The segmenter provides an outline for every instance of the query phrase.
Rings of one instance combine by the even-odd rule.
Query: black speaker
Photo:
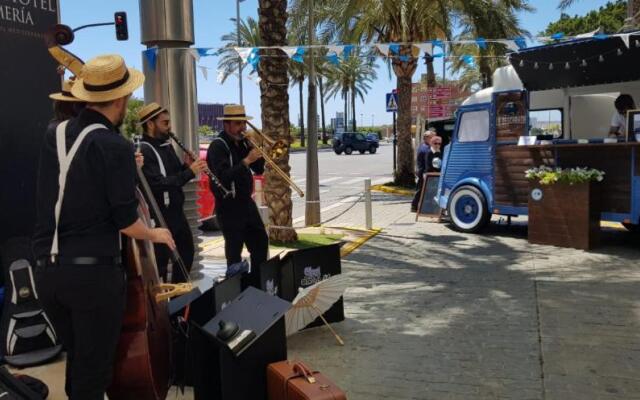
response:
[[[262,400],[267,398],[266,385],[266,372],[267,364],[287,359],[286,334],[284,316],[292,304],[255,288],[249,287],[215,317],[203,326],[192,321],[191,337],[192,345],[191,349],[194,362],[194,399],[199,400]],[[238,333],[226,342],[218,337],[221,321],[231,324],[237,324]]]
[[[203,293],[197,287],[189,293],[171,300],[168,307],[173,331],[173,374],[175,383],[186,386],[193,386],[193,362],[190,349],[193,345],[190,336],[191,327],[179,318],[185,315],[186,306],[190,305],[187,319],[199,325],[204,325],[241,293],[241,277],[237,275],[220,281],[214,281],[211,287]]]
[[[340,244],[331,244],[333,245],[322,246],[289,252],[283,258],[281,264],[281,290],[280,294],[282,298],[288,301],[292,301],[298,293],[298,288],[305,288],[327,278],[341,273]],[[328,310],[323,315],[328,322],[339,322],[344,320],[344,312],[343,299],[342,297]],[[323,325],[322,321],[319,317],[307,327],[311,327]]]
[[[258,288],[271,295],[281,297],[281,269],[282,263],[279,256],[275,256],[262,264],[256,272],[257,276],[257,280],[259,284]]]

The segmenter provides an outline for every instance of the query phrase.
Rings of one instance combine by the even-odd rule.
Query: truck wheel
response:
[[[377,148],[376,147],[372,145],[373,146],[370,146],[369,150],[370,154],[375,154],[377,150]]]
[[[365,154],[366,150],[359,150],[360,155],[361,154]]]
[[[459,187],[451,195],[448,208],[448,213],[455,229],[462,232],[469,233],[476,233],[483,229],[488,224],[491,215],[489,214],[485,197],[480,190],[472,186],[467,185]]]
[[[623,223],[622,224],[629,232],[636,233],[640,233],[640,226],[639,224]]]
[[[350,155],[352,154],[353,150],[354,149],[350,146],[346,146],[344,150],[345,154]]]
[[[340,155],[343,153],[339,150],[334,150],[335,154]]]

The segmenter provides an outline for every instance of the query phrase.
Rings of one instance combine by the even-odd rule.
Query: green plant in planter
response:
[[[565,169],[559,168],[554,169],[546,166],[542,166],[537,168],[533,168],[525,171],[525,177],[530,180],[538,180],[541,185],[548,185],[556,183],[577,184],[595,181],[596,182],[601,182],[604,178],[605,172],[591,168],[569,168]]]

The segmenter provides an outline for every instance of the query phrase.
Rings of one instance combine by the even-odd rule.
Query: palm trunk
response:
[[[352,120],[352,124],[353,132],[357,132],[356,113],[356,106],[355,108],[356,100],[356,92],[354,88],[351,89],[351,94],[352,114],[353,118]]]
[[[322,141],[323,145],[328,143],[328,139],[326,133],[325,117],[324,100],[323,78],[320,76],[318,80],[319,85],[320,97],[321,115],[322,137]]]
[[[304,104],[303,91],[303,81],[299,81],[299,89],[300,111],[300,141],[301,147],[305,147],[305,135],[304,114],[304,107],[303,102]]]
[[[426,67],[427,65],[427,84],[429,88],[432,88],[436,86],[436,76],[433,61],[429,61],[431,62],[427,62]]]
[[[348,94],[347,90],[343,90],[344,106],[344,120],[343,127],[344,131],[347,131],[348,119]]]
[[[481,50],[480,53],[481,56],[478,61],[479,65],[479,70],[481,75],[482,83],[482,89],[487,88],[492,86],[492,78],[493,72],[489,64],[489,60],[486,58],[484,56],[486,52]]]
[[[291,138],[289,127],[289,101],[288,90],[289,84],[287,59],[279,49],[260,50],[269,57],[261,57],[259,70],[261,98],[261,116],[263,133],[273,139],[283,139],[286,143],[290,143]],[[292,242],[297,240],[297,233],[292,227],[292,213],[291,188],[286,181],[267,166],[265,172],[265,198],[270,212],[269,223],[274,227],[269,227],[269,235],[271,240],[286,242]],[[259,19],[260,33],[265,46],[286,46],[287,0],[259,0]],[[275,162],[288,175],[290,170],[289,161],[289,152]]]
[[[396,184],[409,187],[415,185],[414,159],[411,130],[411,107],[412,77],[417,67],[417,62],[415,58],[411,57],[409,62],[403,62],[396,59],[392,62],[394,72],[397,77],[398,99],[398,114],[397,127],[398,135],[397,158],[397,165],[395,179]],[[400,54],[411,56],[411,46],[402,46]]]

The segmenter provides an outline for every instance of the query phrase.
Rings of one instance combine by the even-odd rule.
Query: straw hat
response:
[[[125,63],[122,57],[118,55],[103,55],[92,59],[83,66],[82,72],[80,77],[73,86],[71,92],[75,97],[83,101],[92,102],[106,102],[120,98],[131,94],[144,83],[144,75],[139,71],[132,68],[127,68]]]
[[[242,105],[230,104],[232,105],[224,105],[224,113],[223,117],[218,117],[217,120],[240,121],[247,121],[253,119],[253,117],[247,116],[245,111],[245,107]]]
[[[57,93],[50,94],[49,97],[54,100],[66,102],[81,102],[83,101],[75,97],[71,93],[71,89],[73,85],[74,81],[72,80],[64,80],[62,86],[62,91]]]
[[[144,124],[158,115],[164,112],[169,112],[165,108],[154,102],[146,105],[141,108],[138,112],[139,123],[142,125]]]

